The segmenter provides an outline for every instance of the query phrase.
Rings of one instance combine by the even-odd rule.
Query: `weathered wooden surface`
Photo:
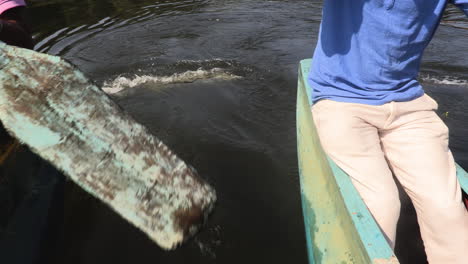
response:
[[[110,206],[118,213],[144,232],[160,246],[165,249],[171,249],[192,235],[207,216],[214,204],[216,197],[214,190],[198,176],[195,170],[188,166],[171,152],[162,142],[150,134],[147,129],[122,112],[116,104],[78,70],[60,58],[10,46],[0,43],[0,120],[11,134],[27,145],[36,153],[53,164],[84,189]]]

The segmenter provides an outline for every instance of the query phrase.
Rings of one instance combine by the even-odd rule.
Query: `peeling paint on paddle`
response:
[[[144,232],[161,247],[165,249],[172,249],[195,233],[213,207],[216,199],[215,190],[199,177],[194,169],[188,166],[147,130],[122,111],[103,91],[93,84],[78,70],[61,58],[10,46],[0,43],[0,120],[11,134],[27,145],[36,153],[62,171],[81,187],[110,206],[124,218]]]

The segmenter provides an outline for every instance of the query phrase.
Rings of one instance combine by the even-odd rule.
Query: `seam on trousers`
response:
[[[395,117],[395,103],[393,100],[392,103],[391,101],[389,105],[390,111],[389,109],[390,113],[390,114],[383,128],[386,129],[387,129],[390,124],[391,124]]]

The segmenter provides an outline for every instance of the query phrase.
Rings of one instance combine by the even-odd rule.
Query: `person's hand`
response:
[[[0,34],[0,40],[8,44],[25,48],[32,49],[34,45],[33,46],[33,41],[30,33],[25,30],[21,24],[14,20],[8,20],[0,19],[0,24],[1,22],[0,29],[1,29]]]
[[[20,47],[32,49],[34,45],[30,30],[26,22],[24,11],[25,11],[24,7],[16,7],[18,8],[13,8],[6,11],[0,15],[0,40],[10,45],[18,46]]]

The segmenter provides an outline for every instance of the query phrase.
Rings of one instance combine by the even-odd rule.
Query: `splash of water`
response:
[[[425,76],[421,76],[421,81],[427,83],[437,84],[446,85],[458,86],[468,88],[468,80],[462,79],[456,77],[450,76],[440,76],[423,75]]]
[[[214,68],[207,70],[200,68],[194,71],[187,71],[180,73],[175,73],[169,76],[141,75],[136,75],[132,77],[128,77],[120,76],[111,81],[105,82],[103,86],[103,91],[109,94],[115,94],[125,89],[137,87],[137,86],[150,83],[158,85],[162,85],[176,83],[184,83],[193,82],[199,80],[206,79],[229,80],[240,79],[241,77],[233,74],[223,69],[219,68]]]

